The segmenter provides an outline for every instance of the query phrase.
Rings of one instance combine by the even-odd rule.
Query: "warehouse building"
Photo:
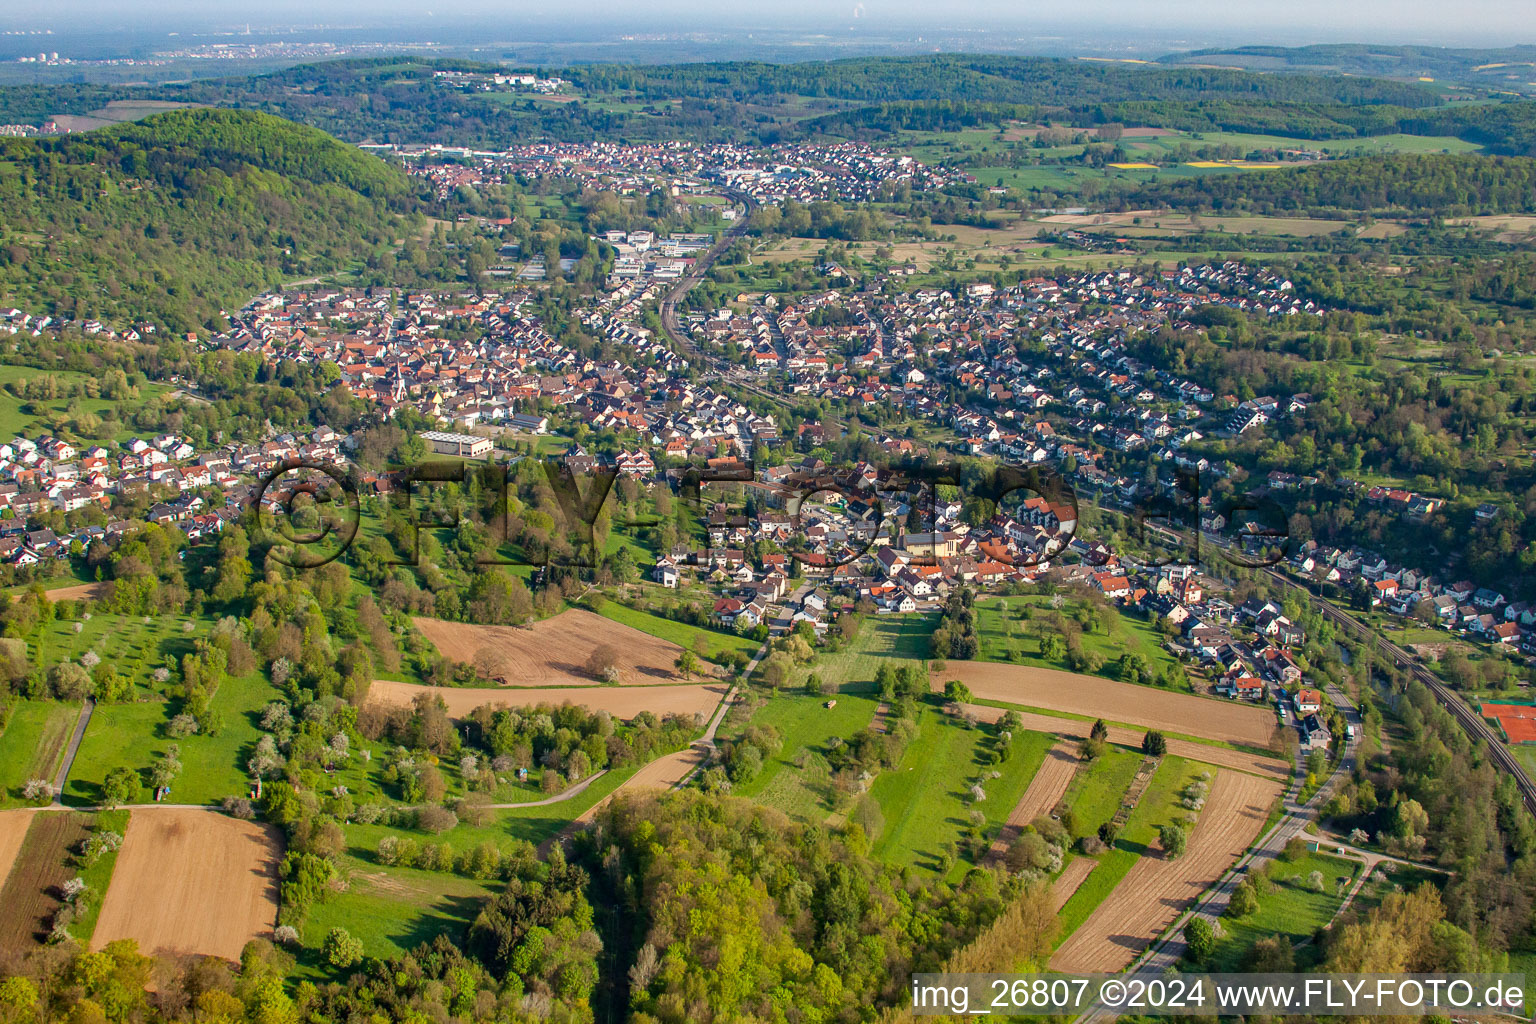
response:
[[[428,442],[435,454],[475,458],[482,458],[492,450],[493,444],[490,439],[473,435],[435,431],[427,431],[418,435],[424,440]]]

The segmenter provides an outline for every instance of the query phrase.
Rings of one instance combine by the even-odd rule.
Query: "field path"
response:
[[[948,662],[943,672],[934,672],[929,681],[934,690],[942,690],[944,683],[954,678],[963,681],[977,698],[1058,711],[1141,726],[1150,729],[1267,749],[1277,729],[1274,715],[1268,710],[1237,701],[1203,697],[1105,679],[1100,677],[1029,666],[981,662]]]
[[[1096,859],[1084,856],[1078,856],[1068,863],[1053,884],[1052,891],[1053,910],[1058,913],[1098,864]]]
[[[1239,750],[1170,737],[1167,741],[1168,753],[1204,763],[1259,775],[1284,783],[1289,781],[1293,772],[1293,764],[1279,757],[1261,755]],[[1024,729],[1080,739],[1086,738],[1093,724],[1088,721],[1019,710]],[[1108,742],[1136,749],[1140,748],[1145,731],[1125,726],[1109,725]],[[967,704],[961,707],[967,716],[982,722],[997,722],[1009,709]]]
[[[53,802],[63,807],[62,796],[68,776],[93,714],[95,703],[94,699],[87,698],[82,706],[72,733],[64,752],[56,775],[52,783],[54,794]]]
[[[154,808],[133,809],[91,943],[93,950],[119,938],[134,938],[144,953],[170,952],[207,955],[236,961],[249,939],[270,935],[276,921],[278,886],[277,870],[283,848],[276,828],[233,818],[213,809]]]
[[[660,757],[648,763],[613,791],[575,818],[557,834],[540,844],[538,851],[541,858],[546,857],[554,842],[563,842],[588,825],[603,807],[621,793],[631,793],[644,790],[666,790],[676,787],[708,760],[708,749],[696,744],[682,750]]]
[[[1140,858],[1107,898],[1058,949],[1050,962],[1050,969],[1068,972],[1117,972],[1127,965],[1226,872],[1255,840],[1281,787],[1276,783],[1238,772],[1218,771],[1205,806],[1189,837],[1186,854],[1170,860],[1154,852]]]
[[[1065,793],[1080,762],[1075,741],[1061,740],[1052,747],[1005,822],[1002,829],[988,851],[986,861],[995,862],[1001,860],[1026,826],[1041,814],[1048,814]]]

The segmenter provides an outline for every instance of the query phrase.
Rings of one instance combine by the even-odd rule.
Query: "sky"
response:
[[[1048,33],[1096,31],[1119,37],[1138,32],[1188,36],[1194,41],[1294,44],[1339,41],[1465,45],[1536,44],[1536,3],[1531,0],[1275,0],[1065,0],[945,0],[941,5],[928,0],[652,0],[560,0],[384,0],[80,0],[3,0],[0,4],[0,28],[50,28],[57,32],[134,28],[141,31],[194,31],[217,24],[252,23],[253,28],[317,23],[350,28],[457,26],[476,23],[493,39],[513,38],[521,26],[544,34],[563,25],[582,32],[602,28],[660,32],[749,30],[753,28],[920,33],[995,29]]]

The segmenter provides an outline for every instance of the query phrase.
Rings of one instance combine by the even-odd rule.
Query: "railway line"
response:
[[[733,387],[785,408],[790,405],[783,397],[740,377],[736,368],[703,350],[682,328],[677,311],[678,305],[692,289],[702,281],[715,261],[737,239],[745,234],[750,216],[759,205],[749,194],[731,190],[723,190],[724,194],[744,207],[743,215],[696,261],[690,272],[679,281],[660,303],[659,314],[663,329],[674,345],[717,377],[727,380]]]
[[[1317,606],[1324,616],[1370,646],[1426,686],[1439,702],[1458,722],[1472,739],[1483,741],[1494,764],[1513,778],[1528,809],[1536,815],[1536,786],[1510,751],[1482,717],[1464,702],[1431,672],[1420,664],[1406,651],[1381,636],[1329,601],[1274,570],[1266,569],[1266,574],[1275,581],[1302,594]]]

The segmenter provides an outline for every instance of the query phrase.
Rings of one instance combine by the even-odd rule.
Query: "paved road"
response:
[[[95,703],[93,699],[87,698],[83,705],[57,773],[52,783],[54,795],[53,801],[55,805],[62,807],[62,795],[64,787],[86,730],[94,711]]]
[[[1536,786],[1507,747],[1477,712],[1467,705],[1436,676],[1400,647],[1384,638],[1336,605],[1283,574],[1272,569],[1266,571],[1270,578],[1304,596],[1319,608],[1323,615],[1369,645],[1380,654],[1425,685],[1442,705],[1455,717],[1474,742],[1482,741],[1490,758],[1500,769],[1513,777],[1528,809],[1536,815]]]
[[[1338,688],[1331,685],[1326,688],[1330,698],[1344,713],[1347,723],[1355,726],[1355,737],[1347,740],[1333,771],[1323,785],[1304,803],[1296,803],[1306,774],[1304,760],[1298,749],[1295,775],[1285,795],[1283,816],[1192,909],[1181,915],[1157,941],[1133,964],[1129,975],[1147,981],[1160,976],[1179,961],[1185,950],[1183,928],[1197,915],[1215,924],[1225,910],[1237,885],[1255,867],[1278,856],[1291,839],[1304,835],[1305,826],[1316,818],[1317,809],[1325,802],[1340,779],[1353,771],[1362,727],[1358,710]],[[1095,1024],[1118,1016],[1117,1010],[1093,1010],[1078,1019],[1081,1024]]]

